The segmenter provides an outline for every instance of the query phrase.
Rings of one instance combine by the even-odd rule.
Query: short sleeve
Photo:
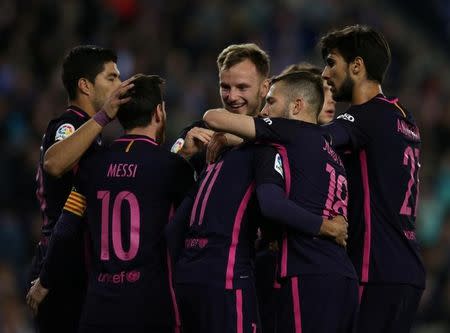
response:
[[[332,139],[332,144],[336,149],[348,148],[355,150],[359,150],[368,144],[369,138],[369,130],[367,127],[369,122],[367,118],[366,112],[359,111],[361,112],[350,112],[340,115],[332,125],[327,127]]]
[[[282,159],[280,155],[275,148],[270,146],[258,145],[255,150],[254,161],[255,177],[256,187],[263,184],[274,184],[280,186],[284,191],[285,187],[284,171]]]
[[[294,141],[294,134],[295,124],[293,120],[286,119],[282,118],[254,118],[255,126],[255,141],[263,141],[283,143],[288,143]]]

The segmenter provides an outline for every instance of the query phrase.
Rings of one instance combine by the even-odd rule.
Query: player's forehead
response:
[[[331,59],[338,62],[340,61],[344,61],[345,63],[345,60],[341,53],[338,49],[334,48],[335,49],[331,49],[326,56],[326,59]]]
[[[282,97],[282,89],[283,83],[279,81],[271,85],[269,90],[266,96],[266,100],[268,98],[278,98]]]
[[[251,60],[246,59],[226,69],[220,70],[219,75],[219,80],[221,84],[234,85],[242,84],[246,84],[250,85],[257,84],[262,78],[255,65]]]
[[[116,63],[112,62],[114,61],[111,61],[104,63],[103,69],[97,76],[107,77],[112,75],[113,76],[120,76],[120,73]]]

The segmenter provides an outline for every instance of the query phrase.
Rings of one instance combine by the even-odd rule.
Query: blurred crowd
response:
[[[321,66],[322,61],[315,47],[319,37],[330,28],[357,23],[369,24],[381,30],[390,42],[393,60],[384,85],[384,94],[399,96],[401,101],[415,116],[420,127],[423,144],[420,191],[421,197],[417,226],[429,277],[414,332],[447,332],[450,328],[450,89],[449,76],[450,6],[447,1],[431,1],[426,4],[433,8],[436,18],[433,22],[440,30],[434,36],[426,26],[430,18],[422,22],[419,15],[410,15],[412,7],[423,2],[412,1],[407,11],[398,0],[391,8],[387,1],[287,0],[187,0],[0,0],[0,144],[2,156],[0,170],[0,333],[32,332],[31,316],[24,304],[28,268],[41,226],[34,181],[41,137],[49,120],[62,112],[68,102],[60,79],[60,65],[65,52],[77,44],[95,44],[116,49],[119,58],[118,65],[123,80],[138,72],[161,75],[167,80],[165,95],[168,114],[168,141],[172,139],[179,130],[200,117],[206,109],[220,106],[216,60],[218,53],[230,43],[255,42],[270,54],[272,63],[271,73],[276,74],[289,64],[307,60]],[[107,138],[118,135],[119,128],[113,126],[107,132]]]

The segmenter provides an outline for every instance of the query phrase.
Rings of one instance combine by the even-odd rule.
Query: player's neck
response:
[[[308,112],[307,114],[304,114],[297,118],[299,120],[303,122],[305,122],[313,124],[317,124],[317,118],[311,115],[310,116]]]
[[[373,81],[365,80],[355,84],[353,94],[351,105],[358,105],[363,104],[374,98],[377,94],[382,94],[382,89],[380,84]]]
[[[92,104],[81,101],[83,100],[76,99],[75,100],[71,100],[70,99],[69,104],[77,107],[81,109],[85,112],[91,117],[95,115],[96,111],[92,105]]]
[[[146,127],[138,127],[128,130],[125,131],[125,134],[130,135],[141,135],[146,136],[156,141],[156,129],[152,126],[148,126]]]

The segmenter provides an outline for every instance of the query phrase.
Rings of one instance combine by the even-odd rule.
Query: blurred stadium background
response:
[[[323,66],[315,46],[320,35],[331,28],[347,24],[364,23],[380,29],[389,40],[393,57],[384,88],[385,94],[399,96],[404,105],[414,113],[421,130],[423,143],[421,177],[421,198],[417,226],[429,279],[413,332],[450,332],[450,26],[450,4],[448,0],[411,1],[391,0],[245,0],[187,0],[0,0],[0,140],[1,152],[0,175],[0,333],[32,332],[31,316],[24,303],[27,271],[38,236],[41,223],[35,193],[34,181],[41,137],[49,120],[63,111],[66,105],[66,97],[60,79],[60,64],[64,53],[75,45],[88,43],[115,48],[119,57],[118,66],[124,79],[137,72],[158,74],[167,79],[166,100],[169,120],[168,141],[182,128],[201,116],[206,109],[220,106],[215,58],[223,48],[231,43],[256,42],[271,55],[273,74],[278,74],[286,65],[305,60]],[[106,134],[109,138],[118,135],[118,126],[111,126]]]

